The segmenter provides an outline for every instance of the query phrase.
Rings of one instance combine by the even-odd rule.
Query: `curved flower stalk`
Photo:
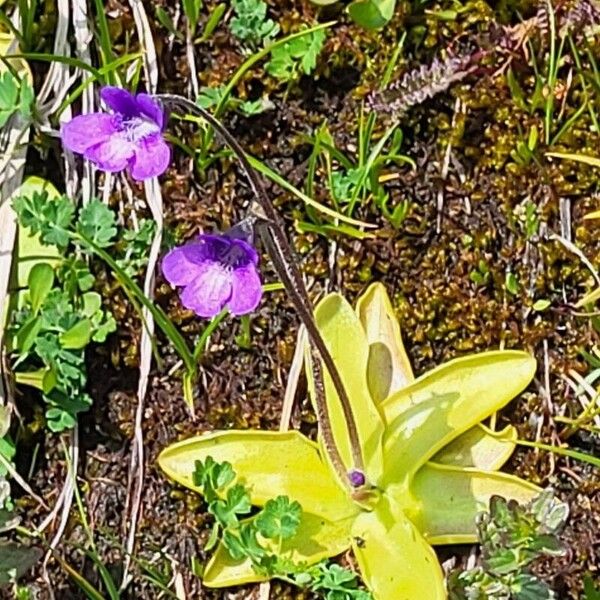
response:
[[[160,175],[165,172],[170,162],[171,152],[163,137],[163,132],[166,122],[165,112],[156,100],[150,95],[141,93],[135,96],[126,90],[106,85],[100,92],[101,99],[111,109],[112,113],[97,112],[77,116],[61,127],[61,138],[65,147],[73,152],[81,154],[96,165],[101,170],[109,172],[119,172],[127,169],[135,180],[144,180]]]
[[[238,159],[247,177],[260,210],[252,218],[278,275],[286,288],[315,348],[330,374],[340,398],[347,423],[355,470],[364,471],[364,463],[351,406],[336,367],[320,335],[312,314],[312,305],[301,274],[294,262],[293,253],[282,226],[281,219],[241,146],[213,115],[184,97],[170,94],[155,96],[139,94],[135,97],[125,90],[105,86],[100,95],[115,114],[94,113],[90,115],[81,115],[64,125],[61,136],[66,147],[83,155],[104,170],[111,172],[128,168],[134,178],[143,179],[160,174],[168,167],[170,152],[161,135],[165,122],[164,105],[180,109],[205,120],[223,139]],[[257,258],[250,248],[234,242],[230,234],[228,244],[222,238],[209,240],[205,237],[195,246],[176,249],[167,260],[165,274],[172,284],[183,286],[182,301],[200,315],[212,315],[218,306],[227,307],[236,314],[245,314],[260,301],[260,296],[256,289],[258,276],[256,270]],[[344,471],[338,449],[332,439],[321,381],[320,361],[315,364],[316,404],[329,458],[348,488],[353,489],[352,477]],[[190,385],[196,369],[188,366],[183,385],[191,398]],[[195,273],[194,278],[184,272],[187,266]],[[251,292],[242,292],[244,285],[249,283]]]
[[[195,437],[164,449],[158,463],[169,477],[200,493],[192,478],[195,462],[211,456],[218,462],[228,461],[249,490],[252,503],[258,507],[281,493],[302,504],[304,515],[292,546],[282,549],[296,562],[314,563],[352,548],[367,586],[376,600],[439,600],[446,597],[443,575],[431,545],[476,541],[475,515],[487,508],[491,495],[499,495],[525,503],[539,492],[537,487],[519,478],[496,471],[513,449],[509,436],[480,428],[478,424],[510,401],[528,385],[535,371],[535,359],[521,351],[488,352],[453,360],[414,380],[400,337],[400,332],[383,287],[375,284],[359,300],[356,313],[340,294],[329,294],[315,309],[316,322],[348,392],[365,460],[365,474],[355,472],[344,414],[330,377],[325,371],[326,402],[335,441],[354,488],[345,486],[324,448],[296,432],[225,431]],[[234,561],[220,545],[208,564],[203,579],[206,586],[219,587],[263,580],[247,560]]]

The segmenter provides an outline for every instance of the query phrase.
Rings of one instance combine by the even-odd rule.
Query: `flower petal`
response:
[[[104,141],[88,148],[84,153],[84,157],[93,162],[102,170],[108,172],[117,172],[121,171],[127,167],[134,154],[134,145],[123,136],[119,135],[113,135]]]
[[[351,541],[351,528],[355,517],[349,517],[333,522],[318,516],[304,512],[296,534],[293,538],[284,541],[280,551],[275,541],[266,540],[265,546],[276,553],[292,560],[297,564],[312,565],[324,559],[338,555],[350,547]],[[250,560],[234,561],[223,545],[219,544],[215,553],[208,562],[202,578],[204,584],[208,587],[226,587],[267,580],[267,578],[256,573]]]
[[[106,141],[112,136],[119,133],[120,129],[118,119],[113,115],[102,113],[91,113],[74,117],[71,121],[64,123],[61,128],[61,138],[64,145],[67,149],[73,152],[82,154],[91,147]]]
[[[359,564],[362,576],[373,596],[374,600],[412,600],[424,598],[428,600],[446,600],[444,577],[435,553],[412,523],[399,511],[391,512],[389,501],[383,498],[372,512],[362,512],[356,520],[352,529],[353,541],[353,550]]]
[[[418,471],[411,485],[412,496],[419,500],[418,508],[412,513],[407,511],[407,516],[414,522],[425,538],[431,544],[450,544],[477,543],[476,516],[483,511],[488,510],[490,498],[494,495],[499,495],[509,500],[513,499],[520,503],[527,503],[541,491],[537,486],[515,476],[497,472],[493,473],[447,465],[438,465],[429,462]]]
[[[162,451],[157,460],[161,468],[172,479],[197,492],[202,491],[193,484],[192,475],[195,469],[195,461],[204,461],[209,455],[217,462],[230,462],[239,479],[249,488],[252,505],[263,506],[268,500],[280,495],[286,495],[299,502],[306,512],[334,521],[356,515],[357,507],[336,483],[330,470],[322,460],[315,444],[298,432],[280,432],[243,430],[218,432],[195,437],[173,444]]]
[[[134,96],[128,91],[122,88],[111,86],[104,86],[100,92],[100,96],[103,102],[111,109],[117,113],[127,117],[135,116],[139,114],[139,110]]]
[[[254,265],[248,265],[247,267],[235,269],[232,274],[232,294],[230,299],[227,304],[230,311],[233,315],[243,315],[252,312],[258,305],[262,296],[262,287],[259,275]]]
[[[231,297],[232,291],[232,273],[216,262],[208,262],[197,269],[195,279],[185,287],[181,295],[181,302],[187,308],[194,311],[200,317],[213,317],[220,313]]]
[[[178,286],[185,286],[193,282],[204,268],[204,263],[207,259],[206,254],[206,249],[204,244],[191,243],[179,247],[173,248],[163,259],[161,267],[164,276],[171,285]]]
[[[368,354],[367,338],[358,318],[349,303],[339,294],[329,294],[315,308],[315,318],[320,332],[338,369],[349,398],[357,429],[366,469],[367,479],[376,484],[381,477],[383,465],[382,450],[383,422],[369,392],[366,378]],[[342,407],[329,374],[324,367],[325,394],[334,436],[346,469],[350,471],[359,465],[354,464],[347,426]],[[310,353],[307,353],[307,373],[311,374]],[[314,384],[310,383],[311,395],[314,399]]]
[[[257,250],[246,240],[233,237],[230,237],[229,231],[228,233],[224,234],[229,239],[234,251],[239,258],[239,266],[245,266],[249,264],[258,265],[259,258]]]
[[[151,119],[162,131],[165,123],[165,112],[158,102],[150,95],[143,93],[139,93],[135,98],[139,112]]]
[[[398,321],[385,288],[380,282],[371,285],[357,301],[356,312],[366,333],[369,349],[369,356],[367,370],[367,378],[370,392],[377,405],[390,395],[409,385],[414,379],[412,368],[403,344]]]
[[[171,152],[170,148],[161,135],[152,135],[135,142],[135,155],[131,167],[130,172],[133,179],[140,181],[161,175],[166,171],[169,165],[171,157]]]
[[[469,356],[451,361],[418,378],[415,382],[383,402],[382,409],[389,424],[384,442],[385,464],[385,483],[392,483],[408,479],[431,457],[458,436],[505,405],[528,385],[534,375],[536,367],[536,360],[525,352],[513,351],[495,351]]]

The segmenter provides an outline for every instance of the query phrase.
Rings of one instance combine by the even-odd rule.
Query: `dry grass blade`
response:
[[[140,369],[137,394],[138,398],[135,421],[134,436],[129,473],[127,501],[125,514],[128,515],[128,531],[124,574],[122,582],[122,590],[128,584],[128,572],[135,543],[135,535],[140,508],[144,474],[144,446],[142,424],[144,409],[144,404],[152,358],[152,338],[154,330],[154,322],[150,313],[144,308],[143,317],[146,326],[142,328],[140,346]],[[157,178],[145,182],[146,198],[152,214],[157,226],[150,250],[146,275],[144,283],[144,293],[149,297],[153,296],[154,278],[154,272],[158,259],[162,242],[163,214],[162,194]]]
[[[17,115],[10,120],[0,132],[0,153],[6,156],[0,171],[0,356],[2,355],[4,326],[6,317],[5,310],[13,258],[13,250],[16,236],[17,226],[15,217],[11,204],[11,198],[22,184],[30,126],[22,121],[21,117]],[[17,45],[15,40],[9,35],[1,34],[0,43],[1,54],[14,54]],[[30,79],[31,75],[25,61],[14,61],[12,66],[20,73]],[[0,405],[6,404],[7,394],[2,377],[0,377]],[[5,65],[0,63],[0,73],[5,69]]]
[[[92,33],[88,25],[88,9],[86,0],[72,0],[72,21],[75,35],[76,54],[79,59],[87,64],[91,65],[90,44],[93,38]],[[83,167],[83,175],[81,183],[82,200],[84,204],[88,203],[94,194],[95,188],[95,172],[91,162],[85,161]],[[82,113],[85,114],[94,111],[94,85],[88,85],[83,92],[81,99]]]
[[[38,104],[38,111],[41,117],[47,117],[56,111],[68,93],[70,85],[69,66],[60,62],[52,61],[48,73],[37,96]],[[71,55],[68,37],[70,18],[69,0],[57,0],[57,14],[58,18],[54,38],[53,55],[66,57]]]
[[[70,434],[67,464],[68,468],[63,490],[61,494],[62,501],[57,502],[55,509],[59,509],[60,505],[62,504],[61,514],[59,523],[55,533],[49,544],[48,549],[43,562],[43,571],[51,594],[52,592],[51,581],[47,574],[46,567],[49,559],[61,540],[67,525],[73,500],[77,472],[79,460],[78,427],[76,424]]]
[[[128,476],[128,485],[126,506],[127,530],[126,553],[121,590],[125,589],[130,579],[129,570],[135,543],[135,537],[141,502],[144,474],[144,445],[142,424],[145,398],[152,359],[152,337],[154,329],[154,321],[148,311],[144,310],[143,318],[147,326],[142,328],[140,346],[140,370],[137,394],[138,398],[134,429],[134,439]],[[157,226],[150,250],[144,285],[144,294],[149,297],[153,296],[154,272],[158,259],[162,240],[163,218],[162,194],[158,180],[155,178],[145,183],[145,193],[147,202]],[[157,88],[158,74],[155,48],[148,18],[140,0],[129,0],[135,22],[140,44],[144,51],[144,70],[148,92],[155,93]]]
[[[143,49],[144,61],[144,70],[146,78],[146,84],[150,93],[155,93],[157,88],[158,80],[158,75],[157,56],[152,34],[148,18],[141,0],[129,0],[129,4],[132,10],[140,44]]]

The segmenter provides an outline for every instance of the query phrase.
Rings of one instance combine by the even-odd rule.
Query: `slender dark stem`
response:
[[[248,179],[254,195],[264,214],[260,221],[260,233],[278,275],[282,280],[299,315],[331,378],[339,398],[347,425],[354,467],[364,473],[364,463],[356,423],[348,396],[337,368],[315,322],[310,300],[301,273],[293,261],[294,254],[286,236],[280,216],[273,205],[260,178],[250,164],[242,147],[221,123],[207,111],[184,97],[168,94],[160,94],[155,97],[172,106],[178,106],[192,114],[202,117],[216,131],[237,157]],[[331,421],[324,398],[323,379],[319,361],[313,361],[315,370],[315,392],[317,409],[327,450],[334,466],[344,481],[350,485],[341,457],[333,436]]]

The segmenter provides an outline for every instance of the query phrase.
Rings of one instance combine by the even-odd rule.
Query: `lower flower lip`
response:
[[[258,256],[256,251],[248,242],[222,234],[200,234],[193,242],[174,249],[163,259],[163,274],[169,283],[184,288],[181,294],[182,305],[204,318],[216,317],[224,308],[228,308],[232,315],[239,316],[252,312],[258,305],[262,296],[262,286],[257,268]]]

